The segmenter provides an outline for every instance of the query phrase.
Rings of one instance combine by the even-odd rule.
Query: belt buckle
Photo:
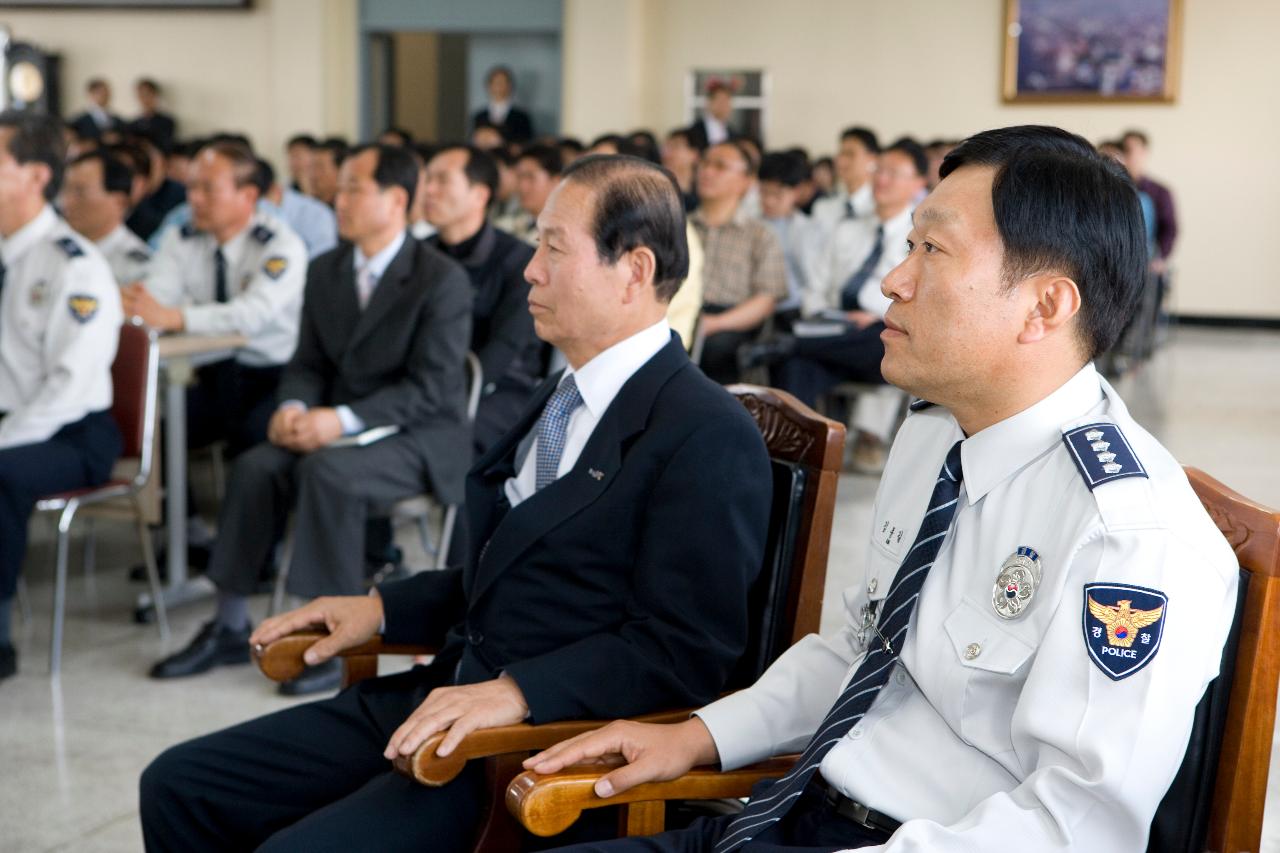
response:
[[[870,809],[862,804],[852,800],[847,800],[847,815],[850,819],[866,828],[877,829],[870,821]]]

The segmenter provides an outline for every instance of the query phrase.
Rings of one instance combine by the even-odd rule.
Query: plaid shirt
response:
[[[788,295],[784,254],[776,235],[766,223],[746,216],[740,206],[730,221],[720,226],[710,226],[706,222],[700,209],[689,217],[702,242],[704,251],[703,280],[703,301],[706,305],[732,307],[760,294],[772,296],[781,303]]]

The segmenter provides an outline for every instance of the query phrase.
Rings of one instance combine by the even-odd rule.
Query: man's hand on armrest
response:
[[[618,720],[605,727],[567,740],[526,760],[525,768],[541,774],[554,773],[570,765],[608,761],[620,757],[627,763],[600,778],[595,785],[595,793],[602,798],[608,798],[643,783],[657,781],[669,781],[680,777],[696,766],[718,763],[719,756],[710,732],[701,720],[695,716],[681,723],[660,725]]]
[[[436,733],[447,729],[448,733],[436,751],[440,757],[447,757],[471,731],[516,724],[525,720],[529,712],[523,693],[514,679],[505,674],[483,683],[436,688],[392,735],[383,754],[389,759],[413,754],[422,743]]]
[[[315,643],[304,654],[305,661],[309,666],[324,662],[343,650],[367,642],[379,632],[383,619],[383,606],[381,597],[376,594],[366,596],[321,597],[300,608],[268,619],[261,623],[248,640],[251,646],[264,646],[299,630],[322,627],[328,630],[329,636]]]

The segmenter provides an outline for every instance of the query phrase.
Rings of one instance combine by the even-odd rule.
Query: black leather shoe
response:
[[[16,674],[17,670],[17,664],[16,649],[11,645],[5,644],[0,646],[0,680],[10,677]]]
[[[335,658],[314,666],[307,666],[301,675],[292,680],[281,683],[277,689],[281,695],[296,697],[337,690],[341,686],[342,674],[342,662],[340,658]]]
[[[186,648],[155,664],[150,671],[150,677],[158,679],[177,678],[201,673],[220,665],[246,664],[251,660],[248,642],[252,627],[247,626],[241,630],[235,630],[220,625],[214,620],[204,625],[198,634]]]

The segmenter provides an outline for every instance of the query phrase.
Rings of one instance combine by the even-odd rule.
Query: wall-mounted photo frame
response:
[[[1181,58],[1183,0],[1006,0],[1004,57],[1002,95],[1006,103],[1080,102],[1113,103],[1155,102],[1172,103],[1177,99]]]
[[[693,69],[686,74],[684,100],[686,124],[691,124],[699,118],[706,105],[706,93],[708,85],[717,81],[727,84],[733,93],[732,97],[733,111],[729,123],[732,132],[738,135],[746,135],[758,140],[763,140],[767,126],[766,115],[770,83],[768,73],[758,69],[721,69]]]

